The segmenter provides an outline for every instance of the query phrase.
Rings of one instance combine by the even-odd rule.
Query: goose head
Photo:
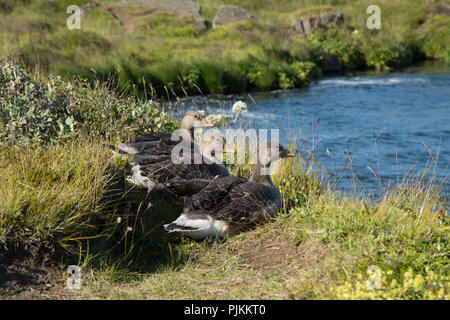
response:
[[[214,123],[207,121],[199,111],[189,111],[185,113],[181,123],[180,130],[181,134],[180,135],[184,138],[188,140],[194,140],[194,132],[195,128],[206,127],[212,127]]]
[[[192,130],[193,128],[200,127],[213,127],[213,123],[207,121],[199,111],[190,111],[186,112],[182,120],[180,129]]]
[[[201,144],[201,152],[203,156],[217,163],[219,163],[216,160],[220,161],[220,155],[223,155],[223,153],[235,154],[236,150],[231,146],[227,145],[225,138],[220,134],[216,134],[208,138],[204,138]],[[219,155],[219,159],[215,158]]]
[[[250,180],[256,182],[268,185],[273,187],[273,184],[270,178],[270,167],[271,163],[276,161],[282,158],[294,157],[296,154],[288,151],[284,146],[275,141],[269,141],[262,141],[258,146],[258,161],[254,166],[252,170],[252,174]]]
[[[264,166],[270,166],[271,163],[281,158],[285,158],[294,157],[296,154],[287,150],[284,146],[275,141],[268,140],[262,142],[258,145],[259,159],[259,163]]]

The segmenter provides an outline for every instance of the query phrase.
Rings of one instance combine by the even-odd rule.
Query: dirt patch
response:
[[[245,252],[239,256],[244,264],[257,269],[278,268],[297,267],[307,267],[321,260],[325,254],[326,249],[322,244],[311,241],[307,241],[301,242],[298,246],[294,245],[294,236],[282,233],[275,237],[274,234],[264,235],[259,238],[253,239],[245,243],[245,247],[238,249]]]
[[[112,5],[110,6],[104,6],[103,8],[111,13],[125,29],[129,31],[130,27],[132,24],[132,16],[131,18],[121,5]]]
[[[124,28],[127,32],[133,32],[133,28],[139,19],[146,16],[149,16],[156,13],[161,12],[157,10],[140,5],[136,4],[123,5],[121,4],[117,4],[113,5],[102,5],[103,9],[107,10]],[[184,16],[178,13],[174,13],[175,17],[181,20]]]
[[[47,255],[38,250],[14,250],[14,252],[4,252],[0,253],[0,299],[69,299],[74,295],[65,288],[65,271],[61,268],[51,263]]]

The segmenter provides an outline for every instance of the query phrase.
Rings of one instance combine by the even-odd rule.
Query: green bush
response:
[[[418,53],[413,45],[402,43],[403,44],[381,46],[368,50],[366,57],[367,64],[369,67],[373,67],[377,70],[386,70],[400,68],[405,67],[412,64],[416,60],[416,56]]]
[[[27,4],[31,1],[29,0],[2,0],[2,1],[0,4],[0,12],[10,13],[16,6],[24,4]]]
[[[182,71],[181,78],[183,82],[183,84],[189,91],[187,92],[192,92],[197,90],[196,87],[199,83],[200,77],[201,72],[197,64],[189,64],[189,65],[183,66]]]
[[[293,72],[295,76],[295,85],[299,87],[305,86],[309,84],[311,80],[317,79],[321,76],[321,72],[319,68],[312,62],[297,61],[290,65],[290,67]]]
[[[282,71],[281,70],[278,74],[278,87],[282,89],[289,89],[294,88],[295,84],[294,79]]]
[[[63,88],[64,85],[59,77],[50,77],[47,84],[43,85],[31,80],[24,70],[4,59],[0,64],[0,110],[1,122],[0,138],[17,143],[34,142],[47,142],[55,137],[64,138],[72,136],[75,131],[75,118],[68,105],[64,103],[66,97]]]
[[[136,102],[134,97],[120,97],[112,88],[115,81],[105,82],[99,82],[93,88],[87,80],[75,80],[71,82],[65,82],[59,77],[49,77],[49,81],[45,83],[40,83],[31,79],[23,69],[7,60],[3,60],[0,64],[0,139],[16,143],[47,143],[57,140],[70,138],[84,132],[94,135],[109,136],[124,136],[143,133],[149,130],[161,130],[172,131],[178,126],[177,122],[169,118],[167,114],[151,101]]]
[[[277,71],[272,68],[269,64],[257,62],[253,62],[250,67],[247,76],[250,83],[254,89],[261,90],[268,90],[273,89],[278,86],[277,79]]]
[[[353,70],[365,67],[365,58],[359,44],[354,40],[339,39],[339,36],[331,31],[323,34],[313,35],[308,38],[308,42],[307,44],[310,55],[310,60],[316,64],[322,70],[325,68],[327,60],[330,55],[337,58],[343,70]]]

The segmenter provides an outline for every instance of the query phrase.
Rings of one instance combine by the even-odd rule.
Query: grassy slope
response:
[[[52,257],[63,265],[77,264],[83,267],[83,288],[79,293],[62,289],[64,295],[74,298],[155,299],[259,299],[338,298],[449,299],[449,226],[444,205],[439,198],[439,187],[422,181],[406,182],[391,191],[382,199],[366,207],[364,197],[357,199],[322,190],[313,177],[305,176],[299,163],[288,162],[273,178],[282,195],[285,204],[278,218],[247,232],[231,237],[226,241],[198,242],[164,232],[160,225],[174,219],[181,210],[183,204],[150,199],[139,190],[128,190],[120,183],[113,186],[113,202],[96,200],[105,188],[103,181],[111,179],[111,171],[104,171],[111,158],[99,143],[75,143],[52,147],[47,154],[37,150],[27,157],[19,157],[21,161],[11,161],[9,156],[1,158],[2,178],[0,182],[3,209],[6,213],[0,224],[0,234],[14,235],[16,241],[56,249]],[[383,270],[382,291],[367,290],[366,268],[374,264]],[[63,288],[65,279],[56,279],[57,285]],[[64,254],[69,248],[73,255]],[[233,167],[235,175],[239,167]],[[93,178],[97,183],[89,184]]]
[[[424,58],[450,58],[448,49],[449,37],[449,17],[440,9],[446,1],[378,1],[382,11],[382,30],[368,30],[365,26],[367,17],[366,8],[372,2],[364,0],[294,1],[234,1],[202,0],[204,18],[211,22],[220,4],[236,4],[249,10],[259,18],[256,24],[242,23],[211,29],[197,36],[193,22],[170,13],[153,11],[139,5],[118,5],[113,1],[100,1],[104,6],[90,11],[82,18],[82,30],[68,30],[64,24],[67,17],[65,10],[69,4],[86,4],[88,0],[69,1],[31,0],[22,5],[22,1],[9,1],[18,5],[6,13],[0,12],[0,28],[3,36],[0,55],[16,53],[30,66],[63,74],[75,74],[93,78],[92,67],[101,78],[112,72],[118,74],[123,85],[130,79],[141,88],[150,84],[161,93],[165,91],[164,86],[173,87],[177,94],[182,94],[180,82],[188,93],[199,93],[197,86],[205,93],[236,92],[255,89],[262,90],[306,85],[317,73],[302,65],[294,64],[299,61],[308,61],[321,68],[327,51],[334,54],[346,70],[365,68],[385,69],[406,66]],[[346,26],[342,29],[334,29],[304,38],[289,32],[291,19],[318,13],[344,11]],[[111,13],[120,18],[120,23]]]
[[[366,207],[363,200],[342,197],[332,192],[318,193],[313,185],[306,183],[295,166],[289,165],[283,168],[281,176],[275,176],[275,181],[285,200],[302,199],[289,211],[284,209],[277,219],[255,229],[230,238],[226,242],[198,243],[185,239],[171,239],[173,254],[168,253],[172,262],[161,266],[156,272],[123,277],[119,282],[121,272],[110,269],[88,273],[83,289],[79,296],[85,298],[166,299],[297,299],[302,298],[375,299],[438,299],[449,298],[448,283],[449,226],[444,211],[440,212],[436,189],[420,182],[409,186],[405,183],[378,203]],[[369,265],[377,265],[382,271],[382,289],[378,291],[367,290],[366,271]],[[310,190],[306,198],[305,190]]]

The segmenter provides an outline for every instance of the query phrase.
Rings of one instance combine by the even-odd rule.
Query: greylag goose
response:
[[[120,144],[115,148],[121,152],[132,156],[143,151],[154,148],[158,145],[164,144],[173,145],[178,143],[171,141],[172,134],[167,132],[150,132],[137,137],[131,141]],[[194,131],[196,127],[213,127],[212,123],[203,118],[202,114],[197,111],[187,111],[184,116],[181,123],[180,128],[181,135],[183,139],[194,140]]]
[[[176,196],[189,196],[198,192],[210,183],[211,180],[217,177],[224,177],[230,174],[224,165],[216,162],[208,163],[204,160],[209,156],[201,155],[204,159],[199,163],[195,163],[195,155],[200,153],[199,147],[195,143],[191,143],[193,151],[191,154],[191,163],[175,163],[171,157],[171,153],[173,146],[167,145],[162,148],[152,149],[153,153],[157,149],[169,150],[166,152],[162,152],[154,156],[148,152],[136,154],[132,161],[133,167],[130,175],[127,176],[127,181],[135,185],[154,190],[164,191]],[[235,153],[235,150],[225,145],[223,151],[227,153]],[[218,146],[215,148],[220,148],[223,146]]]
[[[235,153],[234,149],[225,145],[225,140],[220,134],[212,135],[209,140],[204,140],[200,146],[192,140],[196,121],[202,121],[203,125],[210,126],[202,117],[200,113],[189,111],[184,117],[182,123],[182,129],[187,129],[182,137],[182,142],[172,141],[170,133],[158,136],[151,134],[139,137],[133,141],[122,145],[118,149],[127,152],[131,157],[132,169],[126,180],[132,184],[154,190],[163,191],[175,196],[189,196],[198,192],[207,185],[213,178],[228,176],[229,172],[220,162],[213,151],[217,150],[227,153]],[[182,161],[189,158],[189,155],[182,155],[185,150],[190,152],[190,162]],[[184,148],[173,150],[184,144]]]
[[[180,232],[192,238],[200,240],[210,236],[221,237],[236,233],[241,229],[252,225],[265,218],[276,216],[281,204],[280,194],[274,185],[270,177],[270,163],[278,158],[292,157],[296,155],[289,152],[282,146],[276,142],[267,141],[259,144],[259,148],[266,150],[264,157],[253,166],[251,178],[247,179],[231,176],[215,179],[206,187],[186,202],[184,212],[173,222],[164,226],[168,232]]]

